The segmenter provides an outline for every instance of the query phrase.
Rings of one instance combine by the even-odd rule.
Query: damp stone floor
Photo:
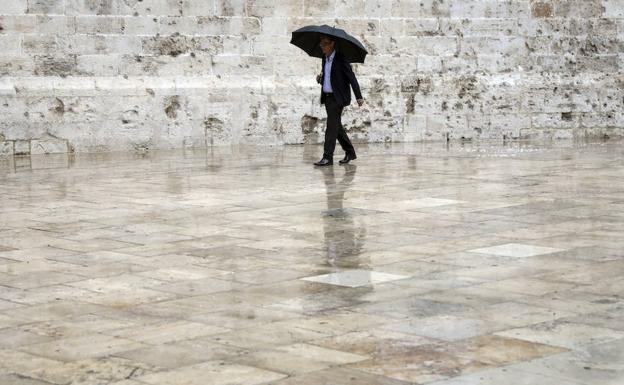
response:
[[[358,159],[350,165],[318,169],[311,166],[323,150],[318,146],[268,147],[216,147],[208,150],[152,152],[139,154],[74,154],[3,158],[0,165],[0,385],[86,384],[147,385],[273,384],[296,385],[565,385],[624,384],[624,142],[395,144],[358,145]]]

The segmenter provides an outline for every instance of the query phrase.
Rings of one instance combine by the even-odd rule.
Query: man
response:
[[[321,104],[325,104],[327,115],[327,124],[325,134],[324,153],[322,159],[313,165],[320,166],[329,166],[333,164],[333,155],[337,139],[345,153],[344,159],[340,160],[340,164],[345,164],[357,158],[354,148],[341,122],[341,116],[344,107],[351,103],[351,87],[356,97],[358,105],[362,106],[364,101],[360,92],[360,88],[350,63],[335,49],[335,40],[329,36],[322,36],[320,40],[320,46],[323,52],[322,71],[317,77],[317,82],[322,85]]]

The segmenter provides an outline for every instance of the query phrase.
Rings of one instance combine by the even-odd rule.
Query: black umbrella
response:
[[[327,35],[333,37],[336,43],[335,47],[336,51],[342,54],[349,62],[356,63],[364,63],[367,51],[361,42],[354,37],[348,34],[343,30],[325,25],[320,26],[307,26],[292,32],[292,37],[290,43],[302,49],[311,56],[322,58],[323,53],[319,45],[321,35]]]

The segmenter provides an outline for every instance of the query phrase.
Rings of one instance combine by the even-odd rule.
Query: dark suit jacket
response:
[[[357,99],[362,99],[360,88],[358,82],[350,64],[340,53],[336,52],[332,65],[330,79],[334,97],[341,106],[346,106],[350,104],[351,100],[351,86]],[[323,83],[326,58],[324,56],[322,60],[321,86]],[[321,88],[321,104],[324,104],[325,98]]]

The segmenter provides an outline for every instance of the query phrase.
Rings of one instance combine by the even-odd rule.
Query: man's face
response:
[[[325,37],[321,37],[320,42],[320,46],[324,55],[327,56],[329,55],[333,52],[334,48],[335,42]]]

